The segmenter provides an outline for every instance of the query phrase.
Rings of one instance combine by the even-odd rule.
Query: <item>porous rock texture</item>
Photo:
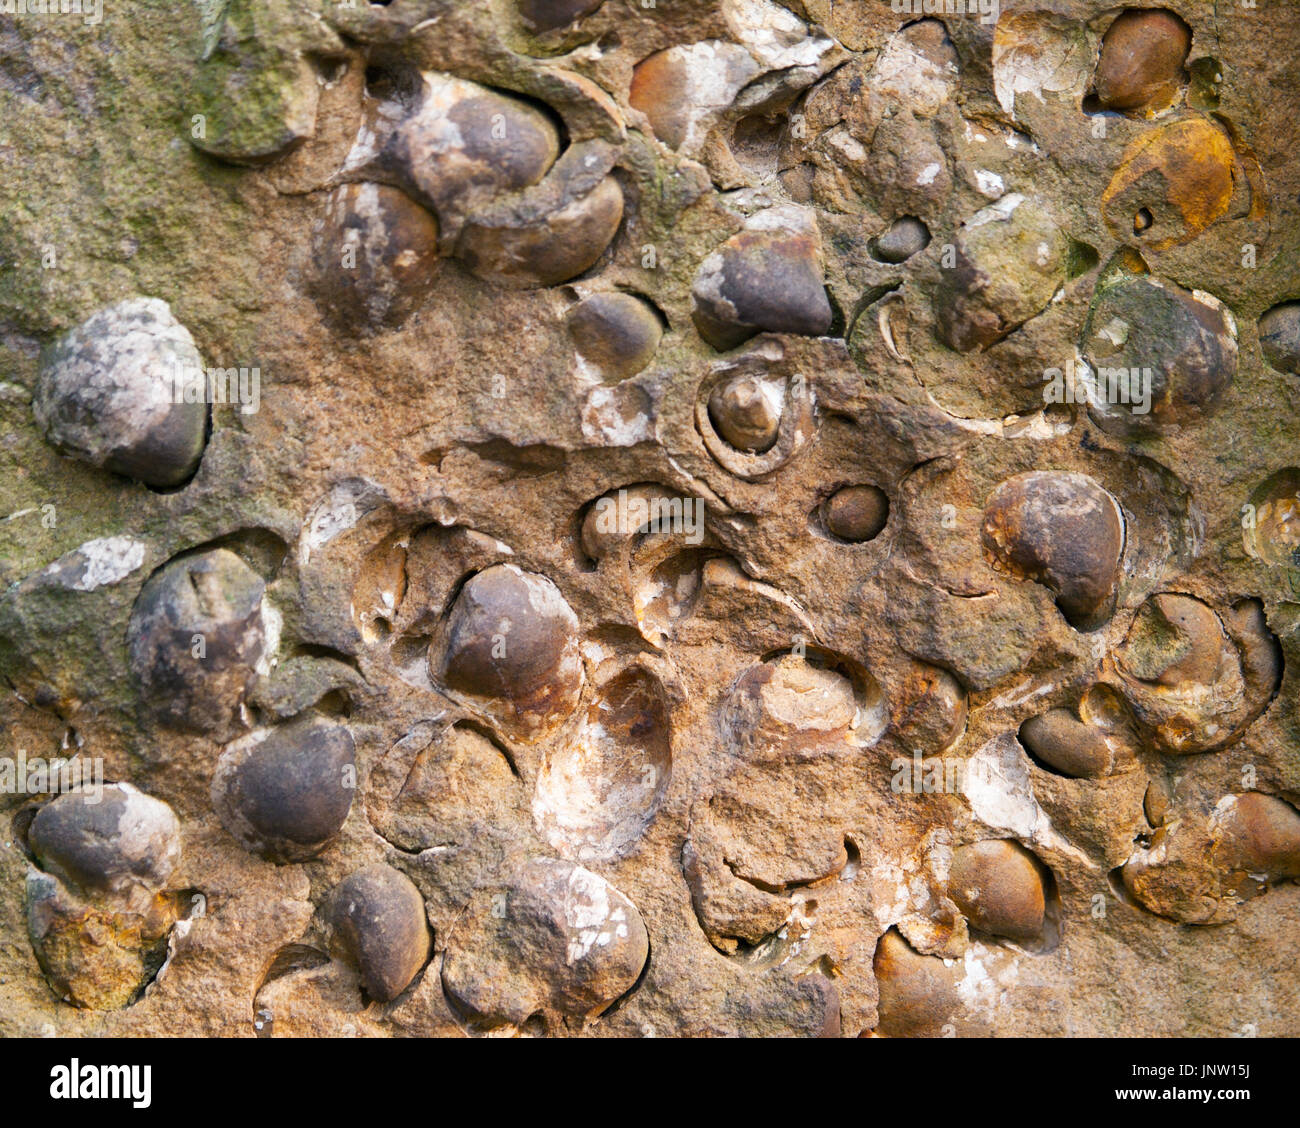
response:
[[[1089,0],[1004,0],[997,15],[898,13],[899,4],[758,1],[208,0],[108,6],[100,23],[60,14],[0,16],[0,899],[0,1033],[184,1036],[1300,1035],[1300,364],[1299,26],[1288,4],[1168,0],[1155,16]],[[120,311],[148,311],[190,361],[220,370],[171,453],[142,437],[152,345],[113,361]],[[62,756],[103,767],[105,807],[18,781],[18,761]]]

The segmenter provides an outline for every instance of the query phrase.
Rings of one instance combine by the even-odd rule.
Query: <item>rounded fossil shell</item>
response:
[[[181,855],[180,823],[170,806],[137,790],[129,784],[121,783],[105,787],[100,795],[84,790],[64,793],[39,810],[28,831],[28,844],[44,869],[74,888],[93,894],[124,892],[136,886],[152,890],[163,889],[179,863]]]
[[[1106,432],[1123,436],[1141,436],[1197,423],[1215,413],[1237,372],[1238,354],[1235,325],[1230,313],[1209,295],[1190,293],[1143,275],[1129,275],[1098,290],[1085,327],[1082,349],[1090,366],[1096,390],[1089,403],[1089,415]]]
[[[697,391],[696,426],[708,452],[726,471],[745,480],[760,480],[785,466],[808,444],[816,429],[813,392],[810,382],[798,374],[787,376],[781,361],[784,354],[779,344],[769,337],[751,351],[719,363]]]
[[[466,582],[453,605],[443,639],[431,646],[430,663],[437,681],[513,729],[519,737],[534,736],[551,728],[575,709],[585,680],[577,640],[578,620],[556,586],[546,577],[524,571],[511,563],[487,568]]]
[[[310,716],[265,732],[256,733],[229,747],[222,755],[211,786],[212,803],[225,828],[246,849],[278,864],[312,859],[327,848],[348,818],[356,788],[353,738],[348,727]]]
[[[265,583],[240,557],[226,549],[216,549],[171,561],[147,580],[134,606],[128,626],[128,643],[132,671],[138,681],[144,711],[159,723],[178,730],[203,733],[222,739],[239,727],[239,712],[267,648],[267,627],[263,614]]]
[[[1117,757],[1101,730],[1080,720],[1069,709],[1056,708],[1027,720],[1020,728],[1019,740],[1032,755],[1063,775],[1079,778],[1102,778],[1116,770]]]
[[[1093,629],[1113,612],[1125,541],[1123,516],[1117,501],[1092,478],[1074,472],[1034,471],[1005,480],[992,494],[985,509],[982,534],[984,546],[998,566],[1018,578],[1042,583],[1056,594],[1057,604],[1068,621],[1078,629]]]
[[[367,995],[374,1000],[386,1003],[406,989],[420,972],[429,956],[431,941],[423,899],[415,885],[403,874],[389,866],[380,863],[354,873],[334,888],[330,895],[326,914],[331,933],[331,945],[358,968]]]
[[[36,422],[48,442],[62,453],[162,489],[177,486],[195,474],[204,450],[208,414],[206,372],[190,332],[174,318],[168,305],[159,299],[139,298],[100,310],[54,343],[42,356],[33,405]],[[184,403],[187,387],[199,387],[200,372],[203,399]]]
[[[1291,375],[1300,376],[1300,302],[1290,301],[1273,306],[1260,317],[1258,327],[1261,349],[1266,360],[1271,367]]]

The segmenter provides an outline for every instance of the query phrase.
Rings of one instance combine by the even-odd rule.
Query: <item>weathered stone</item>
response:
[[[1274,368],[1300,377],[1300,302],[1286,302],[1273,307],[1261,316],[1258,327],[1261,347],[1266,361]]]
[[[1164,250],[1197,237],[1228,212],[1239,175],[1232,142],[1222,128],[1200,117],[1167,124],[1141,134],[1126,150],[1117,169],[1101,197],[1102,213],[1116,238],[1154,250]]]
[[[759,453],[767,451],[776,443],[784,407],[785,391],[782,381],[751,374],[740,374],[718,385],[710,395],[708,407],[710,420],[716,430],[733,447],[744,452]]]
[[[343,185],[330,196],[313,236],[313,287],[318,303],[334,323],[351,332],[370,332],[382,327],[398,327],[433,291],[438,275],[438,226],[433,216],[398,189],[371,183]]]
[[[524,863],[503,881],[481,888],[451,932],[442,971],[443,987],[465,1021],[475,1030],[486,1031],[506,1026],[519,1028],[536,1016],[550,1028],[568,1019],[578,1023],[595,1018],[634,985],[648,958],[648,938],[638,910],[622,893],[588,870],[557,860],[537,857]]]
[[[1085,330],[1083,346],[1098,389],[1088,408],[1096,424],[1113,434],[1140,435],[1198,423],[1216,411],[1237,370],[1238,360],[1235,326],[1230,314],[1209,295],[1192,294],[1145,276],[1127,276],[1100,291],[1094,301]]]
[[[1093,480],[1082,474],[1044,471],[1022,474],[1001,484],[986,504],[982,542],[997,564],[1015,577],[1042,583],[1056,594],[1057,603],[1067,620],[1078,629],[1092,629],[1108,618],[1113,608],[1125,538],[1123,518],[1117,502]]]
[[[600,9],[605,0],[519,0],[519,12],[525,23],[536,32],[543,33],[570,25]]]
[[[268,648],[267,626],[263,613],[264,581],[229,549],[218,549],[174,560],[152,576],[144,586],[132,612],[127,634],[132,670],[138,681],[145,713],[167,727],[208,734],[219,740],[238,728],[243,703]]]
[[[44,355],[33,407],[36,421],[48,441],[61,452],[159,488],[177,486],[194,474],[204,450],[208,392],[205,368],[189,332],[173,316],[166,303],[157,299],[133,299],[99,311],[57,342]],[[202,392],[185,402],[186,388]]]
[[[214,776],[211,789],[213,805],[227,831],[247,849],[277,863],[305,861],[323,852],[341,829],[349,813],[357,787],[353,737],[347,727],[308,717],[264,733],[255,733],[225,750]]]
[[[1036,758],[1065,775],[1082,778],[1102,778],[1114,770],[1116,756],[1100,730],[1080,720],[1068,709],[1057,708],[1029,719],[1022,726],[1019,734],[1021,742]]]
[[[471,578],[463,587],[452,610],[443,641],[430,650],[430,664],[445,685],[527,736],[552,728],[575,708],[584,682],[576,635],[577,619],[552,581],[509,564],[490,567]]]
[[[1191,44],[1191,31],[1178,15],[1163,9],[1127,9],[1112,22],[1102,41],[1095,79],[1097,97],[1103,107],[1120,110],[1159,110],[1170,103],[1184,78],[1184,66]]]
[[[939,339],[960,353],[990,347],[1043,310],[1065,280],[1066,239],[1054,221],[1035,203],[1018,194],[1010,194],[969,218],[959,231],[954,263],[947,268],[935,295],[934,308]]]
[[[879,236],[873,241],[872,252],[875,257],[884,262],[895,264],[904,262],[927,247],[930,241],[930,232],[924,223],[915,217],[905,216],[896,220]]]
[[[64,793],[39,811],[29,829],[29,845],[43,869],[75,888],[92,893],[125,893],[136,887],[151,890],[163,889],[181,859],[180,823],[169,805],[146,795],[127,784],[115,784],[98,793],[86,790]]]
[[[803,209],[786,206],[761,211],[747,221],[745,230],[732,238],[703,262],[692,289],[695,325],[703,338],[720,350],[733,348],[760,331],[820,335],[830,332],[833,316],[825,291],[819,238],[814,224]]]
[[[374,865],[355,873],[336,886],[330,896],[328,916],[334,944],[347,959],[358,967],[368,997],[379,1002],[389,1002],[409,986],[427,961],[431,943],[422,897],[410,879],[387,865]]]

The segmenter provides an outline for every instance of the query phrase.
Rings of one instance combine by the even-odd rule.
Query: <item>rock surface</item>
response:
[[[0,1034],[80,1036],[1211,1036],[1300,1034],[1295,922],[1300,909],[1300,457],[1299,26],[1284,3],[1237,11],[1203,0],[1134,13],[1077,0],[1003,6],[996,19],[898,14],[887,3],[517,1],[152,5],[148,21],[106,4],[103,23],[9,15],[0,20],[0,139],[7,189],[0,258]],[[237,377],[234,401],[154,402],[158,364],[201,361]],[[99,767],[103,802],[83,807],[70,772]]]

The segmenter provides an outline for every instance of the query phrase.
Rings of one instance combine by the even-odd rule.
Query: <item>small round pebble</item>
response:
[[[846,486],[832,494],[823,504],[823,521],[828,532],[844,541],[856,543],[872,540],[883,530],[888,520],[889,508],[888,498],[884,491],[873,485]]]
[[[375,1001],[388,1002],[408,987],[428,959],[431,943],[424,902],[419,890],[405,875],[385,864],[376,864],[353,874],[333,889],[327,914],[335,947],[358,967],[366,994]]]

